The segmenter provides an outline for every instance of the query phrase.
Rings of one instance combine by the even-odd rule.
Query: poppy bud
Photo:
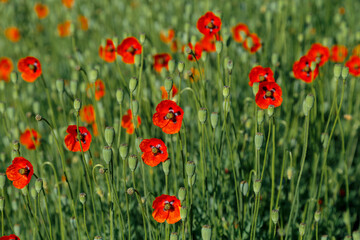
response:
[[[13,159],[17,157],[20,157],[20,152],[16,150],[12,150],[12,156],[11,154],[12,158]]]
[[[222,51],[223,47],[223,43],[220,41],[216,41],[215,45],[217,54],[220,54]]]
[[[186,206],[182,206],[180,209],[180,216],[183,222],[184,220],[185,222],[187,215],[187,210]]]
[[[218,123],[218,119],[219,117],[217,112],[212,112],[211,115],[211,119],[210,117],[212,127],[214,128],[212,129],[215,129]]]
[[[145,197],[141,197],[141,203],[144,204],[146,203],[146,198]]]
[[[127,189],[127,194],[131,196],[131,194],[132,196],[134,192],[134,188],[131,187]]]
[[[134,57],[134,62],[135,66],[140,67],[141,63],[141,56],[138,54],[137,53]]]
[[[121,88],[117,90],[116,93],[116,98],[119,104],[122,104],[124,98],[123,91]]]
[[[167,176],[169,174],[170,168],[170,164],[171,162],[169,158],[168,160],[167,160],[163,162],[162,163],[162,167],[165,175]]]
[[[343,79],[346,79],[349,73],[349,68],[347,67],[343,67],[342,70],[341,75]]]
[[[177,66],[178,68],[179,73],[182,73],[184,69],[185,65],[185,63],[180,61]]]
[[[334,71],[333,69],[335,78],[337,78],[337,79],[341,76],[342,68],[340,64],[335,64],[334,67]]]
[[[323,145],[323,148],[326,149],[328,144],[329,136],[327,133],[322,133],[321,136],[321,141]]]
[[[269,117],[272,117],[274,113],[274,106],[273,105],[269,105],[267,110],[269,110],[267,112]]]
[[[42,116],[38,114],[35,116],[36,121],[41,121],[42,120]]]
[[[256,196],[259,192],[261,187],[261,181],[262,180],[259,179],[255,180],[255,181],[253,185],[253,189]]]
[[[138,163],[138,159],[136,155],[133,154],[129,156],[129,160],[128,161],[129,167],[132,172],[135,171]]]
[[[304,223],[300,223],[299,228],[299,232],[300,236],[304,236],[305,232],[306,224]]]
[[[77,98],[77,99],[74,100],[74,108],[77,113],[81,108],[81,100]]]
[[[252,88],[254,96],[256,96],[257,93],[259,89],[259,84],[260,83],[257,82],[253,83],[253,84]]]
[[[82,204],[85,204],[86,200],[86,193],[80,193],[79,195],[79,199]]]
[[[202,52],[201,59],[204,63],[205,62],[207,58],[207,52]]]
[[[37,178],[39,179],[36,179],[35,184],[35,189],[38,194],[40,193],[40,192],[43,188],[43,180],[41,178]]]
[[[0,173],[0,188],[1,190],[4,189],[6,177],[5,173]]]
[[[169,60],[168,65],[170,75],[171,74],[175,71],[175,64],[176,64],[174,59],[170,59],[172,60]]]
[[[109,146],[105,146],[103,149],[103,155],[104,161],[108,164],[110,163],[113,157],[113,152],[111,147]]]
[[[321,240],[328,240],[328,235],[322,235],[321,238]]]
[[[185,200],[186,196],[186,191],[185,187],[180,187],[178,193],[178,197],[181,202],[183,202]]]
[[[231,102],[227,100],[223,101],[223,108],[225,113],[227,114],[230,110]]]
[[[276,225],[278,223],[279,217],[279,210],[277,209],[273,209],[271,213],[271,218],[274,224]]]
[[[19,236],[20,234],[20,229],[21,231],[20,226],[19,224],[14,224],[14,231],[15,235]]]
[[[5,162],[5,154],[6,153],[2,152],[0,154],[0,160],[1,162]],[[1,177],[1,172],[0,175]],[[1,188],[1,183],[0,186]]]
[[[315,221],[318,222],[320,221],[321,215],[321,211],[316,211],[314,217]]]
[[[264,119],[264,110],[260,109],[259,109],[257,113],[257,121],[258,125],[261,125],[263,123]]]
[[[200,108],[198,112],[198,118],[201,124],[204,124],[206,122],[207,118],[207,109],[205,108]]]
[[[10,80],[15,84],[16,84],[17,78],[17,73],[15,72],[11,72],[10,76]]]
[[[262,146],[263,142],[263,138],[264,138],[263,134],[261,132],[257,132],[259,133],[256,133],[255,138],[255,145],[257,150],[260,150]]]
[[[211,238],[211,227],[208,225],[204,225],[202,228],[201,232],[202,238],[202,240],[210,240]]]
[[[246,196],[247,195],[249,186],[247,181],[243,180],[242,182],[241,180],[240,187],[240,191],[242,192],[243,196]]]
[[[186,164],[186,172],[188,176],[188,177],[192,177],[195,173],[196,166],[194,161],[188,161]]]
[[[95,235],[94,240],[101,240],[104,239],[100,236],[96,236]]]
[[[91,69],[88,74],[88,78],[90,83],[95,83],[96,80],[98,76],[98,71],[94,69]]]
[[[358,230],[356,231],[355,231],[352,233],[353,237],[354,240],[360,240],[360,231]]]
[[[56,82],[56,86],[57,90],[60,94],[63,93],[64,89],[64,81],[61,79],[57,79]]]
[[[144,44],[146,37],[145,33],[141,33],[139,38],[139,42],[142,44]]]
[[[115,131],[113,127],[106,127],[105,132],[105,139],[108,145],[108,146],[112,146],[113,143],[115,138]]]
[[[19,151],[20,147],[20,145],[19,141],[15,140],[14,142],[13,140],[13,150],[15,150]]]
[[[233,67],[233,61],[232,60],[228,60],[226,65],[228,70],[229,70],[230,75],[231,74]]]
[[[293,175],[294,171],[293,167],[288,167],[287,170],[287,174],[288,180],[291,180]]]
[[[195,183],[196,179],[196,175],[191,176],[193,177],[188,177],[188,183],[189,187],[192,187]]]
[[[2,212],[4,208],[5,202],[5,198],[1,196],[0,197],[0,211]]]
[[[309,110],[307,103],[306,105],[306,100],[304,100],[303,103],[302,108],[303,106],[303,112],[305,116],[308,116],[309,112],[310,108]]]
[[[26,196],[30,193],[29,192],[27,187],[25,187],[21,189],[22,194],[25,196]]]
[[[139,104],[138,101],[134,100],[132,102],[132,108],[131,108],[133,116],[134,117],[138,115],[139,108]]]
[[[312,94],[308,94],[306,97],[305,102],[306,100],[306,104],[309,110],[309,112],[312,108],[314,103],[314,95]]]
[[[33,186],[30,190],[30,194],[33,199],[36,199],[37,195],[37,193],[34,187]]]
[[[132,94],[136,89],[138,84],[138,79],[136,77],[132,77],[129,82],[129,89]]]
[[[74,80],[71,80],[70,83],[70,92],[73,94],[71,95],[76,95],[78,85],[78,81]]]
[[[165,80],[164,84],[166,92],[168,93],[172,90],[173,86],[173,79],[171,77],[167,77]]]
[[[135,146],[137,151],[140,153],[142,152],[140,148],[140,145],[143,140],[143,138],[141,137],[139,137],[135,139],[136,145],[137,146]]]
[[[223,92],[223,97],[226,98],[230,95],[230,87],[229,86],[225,86],[224,85],[223,90],[222,94]]]
[[[170,240],[178,240],[178,233],[176,232],[172,232],[170,236]]]
[[[126,144],[121,144],[119,149],[120,155],[122,159],[126,159],[126,158],[128,155],[128,144],[124,143]]]
[[[190,47],[188,46],[186,46],[185,51],[186,54],[188,55],[192,53],[192,51]]]
[[[353,238],[352,237],[348,235],[349,236],[345,236],[344,240],[348,240]]]

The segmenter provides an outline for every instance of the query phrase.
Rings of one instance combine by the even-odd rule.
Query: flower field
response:
[[[360,240],[360,138],[360,2],[348,0],[215,1],[211,0],[187,1],[121,0],[117,1],[55,0],[42,1],[24,0],[0,0],[0,180],[1,240],[60,240],[71,239],[182,240],[311,239],[322,240],[349,239]]]

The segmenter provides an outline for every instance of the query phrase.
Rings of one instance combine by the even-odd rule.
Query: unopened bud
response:
[[[272,117],[274,113],[274,106],[273,105],[269,105],[267,111],[269,117]]]
[[[248,192],[249,186],[247,181],[244,180],[240,182],[240,191],[242,192],[243,196],[246,196]]]
[[[222,94],[223,92],[223,97],[226,98],[230,95],[230,87],[229,86],[225,86],[224,85],[223,90]]]
[[[205,108],[200,108],[198,112],[198,118],[201,124],[204,124],[206,122],[207,118],[207,109]]]
[[[355,230],[352,234],[354,240],[360,240],[360,232],[358,229],[356,232]]]
[[[329,138],[329,137],[328,133],[322,133],[321,136],[321,141],[323,145],[323,148],[326,149],[328,144]]]
[[[262,146],[264,137],[262,133],[256,133],[255,138],[255,145],[257,150],[260,150]]]
[[[94,240],[102,240],[104,239],[100,236],[96,236],[95,235]]]
[[[253,84],[252,88],[254,96],[256,96],[259,90],[259,84],[260,83],[257,82],[253,83]]]
[[[96,80],[98,76],[98,71],[95,69],[91,69],[93,70],[90,70],[88,74],[88,78],[90,83],[95,83]]]
[[[311,70],[311,71],[315,71],[316,67],[317,67],[317,63],[316,62],[312,62],[310,66]]]
[[[185,64],[184,62],[179,62],[177,66],[178,68],[178,70],[181,74],[184,70]]]
[[[229,71],[229,73],[231,73],[233,68],[233,61],[232,60],[228,60],[227,63],[227,65],[226,65]]]
[[[42,116],[38,114],[35,116],[36,121],[41,121],[42,120]]]
[[[86,200],[86,193],[80,193],[79,195],[79,199],[82,204],[85,204]]]
[[[135,171],[138,163],[138,159],[136,155],[133,154],[129,156],[129,160],[128,161],[129,167],[132,172]]]
[[[135,139],[136,146],[135,147],[139,154],[140,153],[142,152],[140,148],[140,145],[143,140],[143,138],[141,137],[139,137]]]
[[[73,94],[71,95],[76,95],[78,86],[78,81],[74,80],[71,80],[70,83],[70,92]]]
[[[169,60],[168,65],[169,72],[172,74],[175,70],[175,64],[176,64],[174,59],[170,59],[172,60]]]
[[[260,191],[261,187],[261,181],[262,180],[259,179],[255,180],[255,181],[253,185],[253,189],[256,196]]]
[[[192,177],[195,173],[195,169],[196,167],[195,162],[191,161],[188,161],[186,164],[186,172],[188,176],[188,177]]]
[[[201,232],[202,238],[202,240],[210,240],[211,238],[211,227],[208,225],[204,225],[202,228]]]
[[[77,113],[81,108],[81,100],[77,98],[77,99],[74,100],[74,108]]]
[[[14,224],[14,231],[15,235],[19,236],[21,231],[20,232],[21,229],[19,224]]]
[[[337,79],[341,76],[342,68],[340,64],[335,64],[334,69],[333,68],[335,78],[337,78]]]
[[[13,159],[17,157],[20,157],[20,152],[18,150],[14,150],[14,148],[11,153],[13,154],[11,154],[12,158]]]
[[[1,196],[0,197],[0,211],[2,212],[4,209],[5,202],[5,198]]]
[[[136,77],[132,77],[129,82],[129,89],[132,94],[136,89],[138,84],[138,79]]]
[[[180,187],[178,193],[178,197],[181,202],[183,202],[185,200],[186,196],[186,188],[184,187]]]
[[[178,240],[178,233],[176,232],[172,232],[170,236],[170,240]]]
[[[220,41],[216,41],[215,45],[216,47],[216,51],[219,55],[222,51],[223,47],[223,43]]]
[[[162,167],[165,175],[167,176],[169,174],[170,168],[170,164],[171,162],[169,158],[168,160],[167,160],[163,162],[162,163]]]
[[[180,209],[180,216],[183,222],[184,220],[185,222],[187,215],[187,210],[186,206],[182,206]]]
[[[348,76],[349,72],[349,68],[347,67],[343,67],[342,70],[341,75],[343,79],[346,79]]]
[[[321,238],[321,240],[328,240],[328,235],[322,235]]]
[[[116,92],[116,98],[118,103],[121,104],[122,104],[124,97],[123,90],[122,89],[118,89]]]
[[[316,222],[319,222],[321,217],[321,211],[316,211],[314,215],[314,218]]]
[[[39,179],[36,179],[35,184],[35,189],[38,194],[40,193],[40,192],[43,188],[43,180],[41,178],[37,178]]]
[[[279,217],[279,210],[277,209],[273,209],[271,213],[271,218],[274,224],[276,225],[278,223]]]
[[[24,196],[28,196],[29,193],[28,188],[29,187],[25,187],[21,189],[21,191]]]
[[[263,109],[259,109],[257,113],[258,113],[257,116],[257,121],[258,125],[261,125],[263,123],[264,119],[264,114],[265,114]]]
[[[173,79],[171,77],[167,77],[165,80],[164,85],[166,92],[168,93],[172,90],[173,84]]]
[[[210,117],[212,128],[215,129],[218,123],[219,116],[217,112],[212,112],[211,115],[211,119]]]
[[[119,149],[120,155],[122,159],[126,159],[128,155],[128,144],[121,144]]]
[[[30,194],[33,199],[36,199],[37,195],[38,195],[35,188],[33,186],[30,190]]]
[[[299,232],[300,236],[304,236],[305,232],[306,224],[304,223],[300,223],[299,228]]]
[[[196,175],[195,174],[191,177],[188,176],[188,183],[189,187],[192,187],[195,183],[196,179]]]
[[[6,177],[5,173],[0,173],[0,188],[1,190],[4,189]]]
[[[106,127],[105,132],[105,139],[108,145],[108,146],[112,146],[113,143],[115,138],[115,131],[113,127]]]
[[[15,140],[14,142],[13,140],[13,150],[15,150],[19,151],[20,149],[20,145],[19,141]]]
[[[314,95],[312,94],[308,94],[306,97],[305,101],[307,106],[310,112],[311,108],[312,109],[314,102]]]
[[[128,188],[127,190],[127,194],[131,196],[131,194],[132,196],[134,192],[134,188]]]
[[[146,39],[146,37],[145,33],[141,33],[139,39],[139,43],[140,41],[141,45],[143,45]]]
[[[112,160],[113,156],[113,152],[111,147],[109,146],[105,146],[103,149],[103,156],[104,160],[108,165]]]
[[[141,65],[141,55],[137,54],[134,56],[134,63],[136,67],[140,67]]]
[[[291,180],[294,173],[294,168],[292,167],[288,167],[287,170],[287,176],[288,180]]]
[[[132,106],[131,110],[132,110],[133,117],[137,116],[139,111],[139,105],[138,101],[134,100],[132,102]]]
[[[57,79],[56,82],[56,86],[57,90],[60,94],[63,93],[64,89],[64,80],[60,79]]]

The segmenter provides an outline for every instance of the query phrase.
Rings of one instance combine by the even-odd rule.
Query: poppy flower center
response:
[[[161,148],[161,144],[157,144],[159,145],[153,146],[151,145],[150,147],[152,152],[154,156],[158,156],[156,155],[161,154],[164,152],[159,148]]]
[[[164,118],[166,120],[170,120],[174,123],[176,123],[177,122],[176,117],[182,114],[181,113],[180,111],[176,112],[173,112],[175,111],[171,108],[169,108],[169,111]]]
[[[211,33],[213,30],[213,29],[217,29],[218,27],[214,24],[214,20],[211,20],[206,26],[206,28],[210,30]]]
[[[264,99],[270,98],[272,98],[270,99],[274,101],[275,99],[274,94],[276,90],[275,89],[275,88],[270,89],[272,90],[268,90],[265,86],[263,89],[265,92]]]
[[[17,171],[22,175],[28,176],[30,172],[30,169],[27,167],[23,168],[22,168]]]
[[[166,202],[164,207],[164,211],[166,211],[171,210],[172,206],[171,203],[167,202]]]
[[[263,75],[265,76],[260,75],[259,78],[260,82],[265,81],[267,77],[267,74]]]
[[[131,53],[133,56],[135,53],[135,52],[137,49],[132,46],[130,46],[127,50],[127,52]]]
[[[158,63],[161,65],[165,64],[165,59],[164,58],[160,58],[159,60],[158,58]]]
[[[106,51],[111,53],[114,52],[115,52],[115,48],[111,45],[108,45]]]
[[[37,70],[37,64],[35,63],[33,64],[29,64],[28,66],[30,69],[31,70],[34,72],[38,71]]]
[[[79,136],[80,134],[80,139],[82,143],[86,144],[86,142],[85,138],[87,135],[87,133],[80,133]],[[80,141],[79,140],[77,136],[76,138],[76,142]]]
[[[170,120],[174,118],[174,113],[172,112],[170,112],[166,114],[166,119],[169,119]]]

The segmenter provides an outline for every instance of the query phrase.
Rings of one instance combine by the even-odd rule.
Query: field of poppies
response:
[[[0,0],[0,178],[1,240],[114,239],[140,240],[281,239],[311,239],[322,240],[349,239],[360,240],[360,142],[360,14],[360,2],[351,0],[229,1],[201,0],[197,1],[111,0],[97,1],[75,0]]]

